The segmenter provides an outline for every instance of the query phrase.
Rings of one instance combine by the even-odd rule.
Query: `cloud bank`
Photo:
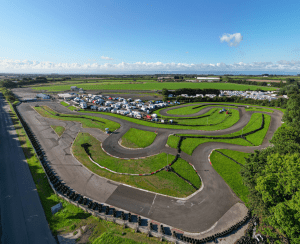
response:
[[[46,61],[42,62],[25,60],[18,60],[0,59],[0,72],[5,73],[64,73],[68,72],[73,73],[82,73],[89,72],[94,73],[125,72],[136,71],[140,72],[147,71],[145,72],[174,71],[261,71],[291,71],[298,72],[300,69],[300,61],[291,62],[283,60],[276,62],[262,62],[244,63],[242,62],[230,64],[221,63],[211,64],[199,63],[201,64],[173,63],[151,62],[145,62],[127,63],[123,62],[118,64],[112,64],[108,63],[104,64],[92,63],[81,64],[77,63],[55,63]]]
[[[220,37],[220,41],[223,42],[227,42],[229,46],[235,46],[239,45],[239,44],[243,39],[243,35],[242,37],[241,33],[236,33],[232,34],[224,34],[222,35],[224,36]]]
[[[113,60],[113,58],[102,56],[101,55],[101,59],[108,60]]]

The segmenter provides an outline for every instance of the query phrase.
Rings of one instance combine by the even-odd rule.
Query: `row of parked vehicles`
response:
[[[136,99],[134,100],[130,98],[126,99],[121,97],[115,97],[87,94],[89,95],[82,95],[80,98],[79,96],[73,99],[74,102],[84,109],[89,109],[97,111],[105,112],[109,112],[124,115],[140,119],[146,117],[144,118],[150,119],[150,118],[157,122],[156,115],[147,116],[145,115],[150,115],[152,111],[157,109],[176,104],[180,104],[179,102],[171,103],[173,102],[153,101],[144,102],[140,99]]]

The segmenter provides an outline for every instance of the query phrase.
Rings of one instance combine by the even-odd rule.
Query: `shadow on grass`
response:
[[[93,146],[92,145],[88,143],[83,143],[85,144],[81,144],[81,147],[83,147],[86,153],[91,157],[91,153],[90,152],[89,147]]]
[[[86,219],[92,215],[89,213],[78,213],[75,215],[67,217],[67,219]]]

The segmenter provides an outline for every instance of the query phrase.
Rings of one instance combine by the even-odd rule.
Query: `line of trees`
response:
[[[264,234],[268,236],[272,243],[291,243],[293,244],[300,243],[300,109],[300,95],[294,95],[288,100],[285,113],[283,117],[284,123],[275,133],[271,141],[272,146],[260,151],[256,151],[246,160],[247,162],[241,170],[241,174],[245,185],[249,188],[248,205],[261,219],[260,231]]]

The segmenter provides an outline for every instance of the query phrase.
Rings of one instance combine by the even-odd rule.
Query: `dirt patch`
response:
[[[85,244],[83,243],[88,243],[89,239],[89,238],[92,234],[93,232],[93,228],[94,226],[89,225],[88,227],[87,225],[87,229],[86,227],[84,231],[83,230],[81,236],[76,240],[79,240],[75,243]]]
[[[281,81],[279,80],[264,80],[252,79],[248,79],[245,81],[249,81],[264,82],[274,82],[278,83]],[[283,81],[283,83],[286,83],[286,81]]]

